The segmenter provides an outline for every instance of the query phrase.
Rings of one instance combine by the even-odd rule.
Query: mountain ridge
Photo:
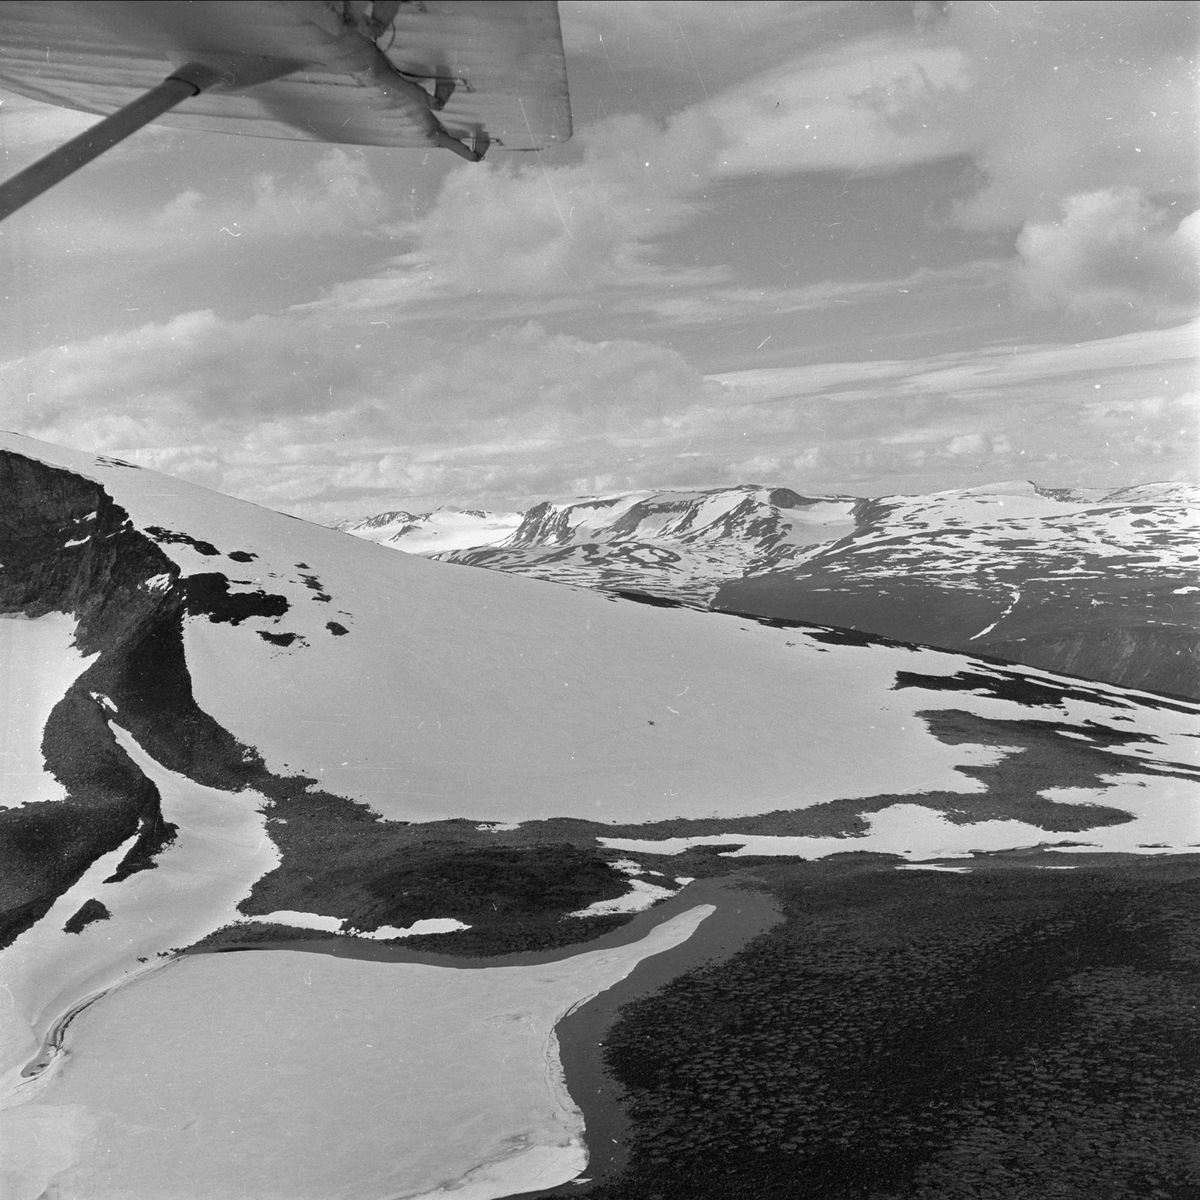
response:
[[[433,551],[431,557],[625,595],[639,593],[698,607],[857,629],[902,641],[938,646],[1191,698],[1200,697],[1200,604],[1191,588],[1200,588],[1200,486],[1163,481],[1115,488],[1053,488],[1022,479],[916,496],[804,496],[790,489],[751,485],[703,490],[640,491],[541,503],[528,510],[513,533],[485,545]]]

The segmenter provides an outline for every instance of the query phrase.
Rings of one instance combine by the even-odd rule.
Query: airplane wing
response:
[[[451,137],[467,141],[480,130],[505,149],[528,150],[567,140],[571,134],[571,118],[557,6],[552,0],[428,0],[418,3],[323,2],[316,0],[21,0],[0,4],[0,87],[53,104],[108,115],[151,88],[185,62],[232,63],[235,78],[157,120],[168,125],[276,138],[294,138],[383,146],[430,146],[430,115]],[[236,75],[239,64],[252,69],[255,62],[295,67],[277,79],[246,85]],[[405,80],[427,94],[428,101],[399,85]],[[434,93],[440,83],[448,97],[440,108]]]
[[[267,137],[395,147],[442,147],[477,162],[491,144],[506,150],[535,150],[571,137],[571,117],[557,6],[554,0],[18,0],[0,3],[0,87],[32,98],[117,119],[120,128],[64,155],[72,170],[151,120],[173,126]],[[15,209],[0,198],[0,218]]]

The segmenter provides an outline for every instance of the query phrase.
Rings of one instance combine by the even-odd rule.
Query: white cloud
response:
[[[1102,398],[1082,395],[1082,390],[1098,387],[1094,379],[1111,381],[1142,372],[1161,373],[1180,393],[1189,390],[1197,369],[1196,351],[1200,341],[1200,323],[1193,322],[1162,329],[1153,329],[1079,343],[1004,345],[909,360],[822,363],[788,368],[757,369],[709,376],[712,381],[741,393],[747,402],[827,395],[856,397],[866,389],[904,379],[912,393],[951,392],[985,398],[994,392],[1013,390],[1032,384],[1073,388],[1093,404]]]
[[[260,502],[287,505],[328,489],[435,490],[459,494],[536,489],[539,480],[574,476],[642,454],[646,447],[676,438],[696,400],[716,392],[674,351],[632,340],[591,341],[550,333],[534,323],[500,328],[487,338],[406,338],[402,360],[385,330],[372,337],[353,321],[330,322],[326,314],[296,313],[232,320],[201,310],[119,334],[54,348],[0,366],[0,386],[8,424],[44,439],[127,456]]]
[[[637,116],[610,117],[578,133],[583,162],[562,166],[508,161],[458,167],[446,176],[434,206],[421,218],[385,227],[388,234],[407,249],[389,259],[377,276],[336,286],[320,307],[339,308],[427,305],[432,300],[465,296],[540,296],[565,294],[580,298],[604,287],[636,288],[648,284],[711,284],[724,273],[715,270],[668,272],[655,265],[655,241],[689,219],[696,207],[692,196],[706,175],[712,140],[704,118],[691,112],[663,129]]]
[[[635,340],[591,340],[551,332],[531,322],[496,328],[485,337],[405,337],[402,357],[389,331],[365,332],[362,322],[318,312],[292,312],[237,321],[196,311],[121,334],[52,349],[0,368],[7,423],[35,436],[128,457],[250,499],[310,515],[332,516],[386,507],[406,497],[510,507],[554,495],[645,486],[692,486],[748,479],[811,490],[868,493],[934,490],[988,477],[1021,475],[1051,484],[1118,484],[1196,475],[1195,325],[1073,345],[1012,346],[886,362],[847,362],[740,373],[704,380],[674,351]]]
[[[645,289],[610,301],[613,311],[652,314],[662,326],[703,325],[791,313],[821,311],[840,305],[860,304],[906,294],[992,287],[1006,278],[1006,266],[994,260],[977,260],[946,268],[920,268],[904,276],[881,279],[853,280],[828,280],[806,286],[787,287],[712,286],[690,290],[675,287],[668,290]]]
[[[121,256],[125,258],[174,258],[203,251],[222,239],[246,239],[245,244],[303,239],[310,247],[314,239],[373,231],[390,212],[387,197],[364,158],[355,151],[331,146],[306,172],[288,180],[269,172],[254,173],[240,189],[219,188],[209,193],[191,187],[155,207],[144,206],[128,196],[119,207],[72,212],[68,218],[47,219],[39,212],[39,219],[22,231],[23,244],[30,256],[49,261],[60,256]]]
[[[152,217],[152,228],[164,238],[210,238],[227,229],[231,235],[263,239],[281,239],[298,236],[321,237],[373,226],[388,214],[386,196],[363,157],[351,150],[331,146],[306,177],[284,182],[271,173],[257,173],[250,181],[248,197],[210,198],[195,190],[182,193]]]
[[[735,271],[715,264],[685,271],[663,265],[663,244],[706,206],[701,196],[728,178],[826,171],[877,173],[956,156],[978,165],[968,194],[957,197],[956,220],[971,227],[1027,226],[1022,244],[1030,264],[1049,243],[1043,229],[1058,220],[1059,205],[1086,191],[1190,186],[1196,104],[1184,70],[1172,62],[1179,43],[1171,28],[1191,20],[1177,6],[1080,4],[956,3],[944,19],[908,10],[817,4],[801,19],[787,6],[582,5],[573,7],[567,34],[595,58],[618,36],[638,63],[674,46],[689,68],[707,77],[708,98],[662,121],[620,114],[580,126],[581,162],[513,161],[452,169],[426,215],[386,227],[398,249],[371,278],[344,282],[318,304],[329,309],[368,307],[426,316],[446,302],[465,301],[476,315],[488,297],[580,308],[604,293],[606,302],[655,313],[672,325],[720,320],[756,301],[730,284]],[[1053,270],[1026,269],[1026,287],[1043,298],[1054,294]],[[779,312],[820,306],[821,297],[797,294]],[[741,62],[747,46],[759,51],[759,62]],[[852,296],[866,299],[871,280]],[[1163,313],[1179,313],[1169,297]]]
[[[847,47],[799,60],[713,99],[708,108],[725,135],[715,168],[719,175],[835,170],[876,172],[957,155],[970,148],[961,131],[944,114],[960,104],[970,83],[963,54],[956,46],[925,43],[911,35],[860,40]]]
[[[1020,263],[1018,278],[1027,297],[1038,307],[1063,307],[1086,313],[1099,313],[1117,306],[1172,315],[1193,311],[1200,296],[1200,212],[1192,213],[1171,228],[1167,210],[1150,205],[1136,188],[1100,191],[1069,197],[1064,203],[1061,221],[1026,224],[1017,241]]]

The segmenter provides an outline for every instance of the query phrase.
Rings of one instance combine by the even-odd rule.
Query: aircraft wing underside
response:
[[[57,105],[107,115],[134,101],[186,62],[214,67],[223,80],[155,119],[166,125],[267,137],[401,147],[458,146],[530,150],[570,138],[571,119],[557,7],[553,0],[416,0],[387,3],[356,0],[141,0],[23,0],[0,4],[0,87]]]

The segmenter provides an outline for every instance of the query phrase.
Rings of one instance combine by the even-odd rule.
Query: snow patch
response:
[[[250,922],[280,924],[297,928],[319,930],[361,938],[377,940],[389,940],[429,934],[455,932],[470,929],[471,926],[452,918],[432,918],[420,920],[407,927],[382,926],[372,931],[365,931],[354,928],[342,930],[344,919],[339,917],[293,910],[277,910],[267,914],[242,919]]]
[[[359,937],[377,940],[390,940],[422,935],[457,932],[468,930],[471,926],[453,918],[429,918],[420,920],[407,927],[381,926],[373,931],[350,930],[349,932]]]
[[[1124,775],[1105,777],[1109,787],[1048,789],[1041,794],[1054,802],[1113,807],[1127,811],[1133,819],[1123,824],[1100,826],[1065,835],[1017,820],[994,820],[962,824],[949,821],[944,813],[917,804],[901,803],[864,816],[869,826],[866,834],[828,837],[781,836],[733,833],[656,840],[600,837],[600,843],[611,849],[650,854],[679,854],[695,846],[735,844],[740,848],[720,853],[722,857],[781,856],[814,859],[851,851],[896,854],[921,860],[969,857],[976,853],[1029,848],[1051,841],[1063,852],[1194,853],[1200,824],[1200,787],[1192,781],[1164,776]]]
[[[0,615],[0,807],[13,808],[31,802],[63,801],[66,789],[48,772],[42,752],[43,733],[50,714],[78,676],[97,658],[96,654],[86,657],[74,646],[75,618],[56,611],[31,620],[18,613]]]
[[[675,890],[656,885],[637,878],[630,878],[630,891],[619,897],[597,901],[583,909],[567,914],[572,917],[586,917],[643,911],[659,901],[670,898],[676,894]]]
[[[293,910],[278,910],[264,915],[255,915],[245,919],[252,922],[279,924],[300,928],[337,932],[341,930],[343,918]]]

